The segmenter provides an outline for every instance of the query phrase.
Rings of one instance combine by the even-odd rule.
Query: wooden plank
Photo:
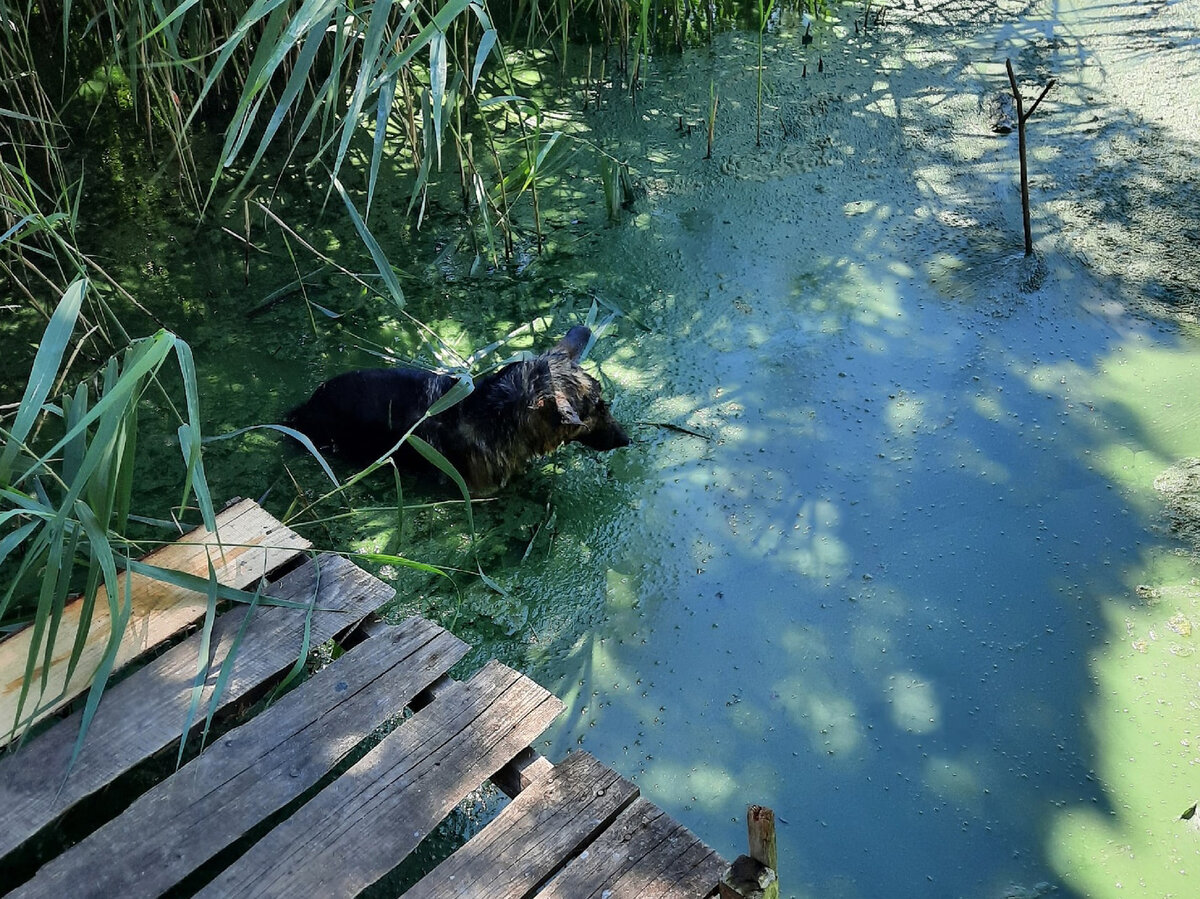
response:
[[[465,684],[457,683],[402,725],[348,771],[260,841],[198,895],[210,897],[309,896],[353,896],[383,877],[417,846],[468,793],[535,739],[562,710],[562,702],[531,681],[493,660]]]
[[[13,897],[154,897],[171,888],[256,825],[313,786],[365,738],[462,657],[469,647],[448,632],[422,619],[412,618],[350,651],[253,720],[225,735],[180,771],[145,794],[123,814],[44,867]]]
[[[220,583],[239,588],[247,587],[312,545],[251,501],[245,499],[218,514],[216,533],[200,527],[145,557],[146,563],[207,578],[210,559]],[[22,631],[0,644],[0,748],[15,738],[28,723],[45,717],[88,689],[106,649],[111,627],[106,590],[101,586],[82,656],[68,684],[66,678],[69,656],[81,623],[82,601],[68,603],[55,642],[47,686],[43,693],[30,692],[21,708],[20,693],[33,638],[32,627]],[[120,644],[115,669],[120,667],[204,616],[208,599],[204,594],[167,585],[142,575],[119,574],[120,600],[125,600],[125,578],[130,577],[132,612]],[[41,664],[35,671],[35,684],[41,685]],[[44,647],[38,648],[39,655],[44,657]]]
[[[67,773],[80,725],[79,711],[53,726],[16,752],[0,758],[0,860],[85,797],[91,796],[142,761],[173,744],[181,735],[198,667],[200,637],[198,633],[107,690],[90,727],[80,757]],[[306,563],[270,587],[267,592],[276,597],[314,604],[309,626],[311,645],[318,645],[346,629],[393,597],[394,590],[341,557],[326,555]],[[219,710],[228,707],[292,665],[301,650],[305,615],[293,609],[259,606],[248,624],[218,703]],[[213,662],[200,715],[202,720],[217,672],[237,634],[248,609],[238,607],[219,617],[214,625],[210,651]]]
[[[714,894],[726,864],[720,857],[683,826],[645,799],[638,799],[582,854],[548,882],[537,899],[696,899]]]
[[[584,848],[638,796],[638,788],[585,752],[574,752],[541,780],[529,786],[480,832],[405,894],[405,899],[447,899],[486,896],[490,899],[524,899],[533,895],[537,887]]]

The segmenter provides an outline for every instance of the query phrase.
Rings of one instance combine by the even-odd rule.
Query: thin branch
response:
[[[1042,100],[1051,88],[1055,85],[1056,80],[1051,78],[1024,116],[1026,119],[1032,115]]]

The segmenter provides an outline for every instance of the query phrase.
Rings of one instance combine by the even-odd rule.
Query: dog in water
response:
[[[413,433],[435,448],[457,469],[473,492],[486,492],[503,486],[532,460],[574,440],[601,452],[629,445],[630,439],[601,396],[601,384],[577,364],[592,334],[588,328],[576,325],[552,349],[531,360],[512,363],[475,381],[475,390],[459,402],[418,424]],[[362,467],[385,455],[458,380],[453,376],[405,367],[350,371],[320,384],[310,399],[289,412],[284,422],[307,436],[323,452],[328,452]],[[429,465],[407,442],[394,453],[398,465],[409,471]]]

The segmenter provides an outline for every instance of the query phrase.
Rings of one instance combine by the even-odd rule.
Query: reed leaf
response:
[[[336,178],[332,181],[334,187],[343,201],[354,226],[364,244],[368,249],[388,291],[389,296],[397,309],[404,309],[405,298],[394,270],[388,261],[382,249],[371,233],[365,222],[359,214],[340,182]]]
[[[21,525],[0,539],[0,565],[6,560],[13,550],[21,546],[28,537],[41,525],[42,521],[35,520]],[[0,527],[5,525],[19,516],[24,518],[29,513],[25,511],[10,510],[0,516]],[[0,603],[0,616],[6,607]]]
[[[77,427],[80,420],[86,414],[88,406],[88,389],[86,383],[80,383],[73,398],[68,395],[63,398],[63,411],[66,430],[70,433],[74,433],[75,437],[64,445],[62,457],[62,477],[67,484],[76,480],[86,448],[86,429]]]
[[[364,109],[368,96],[376,90],[382,90],[387,81],[374,86],[373,79],[384,43],[391,4],[387,3],[375,6],[364,31],[358,73],[341,128],[341,139],[332,170],[332,178],[337,179],[352,136]],[[370,205],[370,193],[368,193],[368,210]]]
[[[176,759],[176,770],[182,766],[187,739],[198,710],[211,665],[211,638],[216,615],[218,581],[211,557],[208,561],[208,572],[205,613],[203,624],[199,632],[198,662],[186,712]]]
[[[7,485],[15,458],[27,438],[58,375],[59,368],[79,315],[87,283],[78,279],[70,286],[55,310],[39,345],[27,385],[16,416],[0,455],[0,485]]]
[[[262,585],[261,581],[245,612],[228,650],[219,667],[218,674],[208,701],[208,706],[201,738],[202,747],[207,741],[213,720],[229,678],[232,673],[237,655],[243,642],[247,628],[255,616],[262,593]]]
[[[382,158],[388,123],[395,98],[396,78],[383,82],[377,101],[375,128],[368,178],[366,218],[369,218],[371,206]]]
[[[376,564],[401,566],[429,574],[437,575],[452,581],[449,574],[439,567],[400,556],[393,553],[379,552],[360,552],[351,554],[353,558]]]
[[[82,740],[114,663],[131,608],[130,577],[123,590],[116,574],[122,569],[193,589],[205,587],[185,575],[129,559],[124,531],[130,517],[137,446],[137,411],[142,395],[171,353],[176,353],[185,390],[187,419],[179,430],[184,461],[185,499],[192,492],[211,522],[211,496],[204,477],[199,429],[199,399],[193,359],[185,343],[166,331],[136,342],[104,364],[95,403],[85,383],[63,396],[58,406],[48,401],[50,392],[58,381],[88,282],[78,279],[64,292],[52,314],[32,367],[29,382],[11,429],[3,434],[4,483],[0,483],[0,563],[5,565],[7,580],[0,598],[0,618],[7,627],[13,611],[30,606],[30,642],[14,721],[2,723],[14,735],[62,696],[48,696],[51,664],[62,663],[70,684],[80,663],[103,582],[111,631],[84,703]],[[78,610],[79,620],[69,652],[58,646],[59,628],[78,570],[86,572]],[[34,446],[31,437],[43,416],[61,419],[62,436],[46,438],[49,448]],[[216,596],[245,602],[248,594],[221,587]]]
[[[307,36],[284,89],[266,126],[253,156],[247,166],[241,182],[233,193],[238,194],[252,176],[279,129],[292,109],[293,104],[307,85],[318,52],[323,44],[324,34],[318,30],[313,30]],[[304,133],[305,127],[298,137]]]
[[[87,733],[115,663],[121,640],[127,626],[132,609],[131,582],[126,578],[123,601],[118,605],[115,597],[110,595],[110,631],[106,649],[89,688],[81,716],[80,729],[67,767],[68,771],[72,768],[80,753],[85,742]]]
[[[253,430],[268,429],[276,431],[298,441],[317,461],[326,475],[336,487],[339,483],[337,477],[324,457],[306,435],[295,429],[285,425],[269,423],[248,426],[229,432],[204,438],[204,443],[209,443],[231,439]]]
[[[156,337],[137,342],[127,356],[126,366],[105,390],[102,396],[65,435],[52,445],[50,449],[36,457],[34,464],[12,483],[22,484],[35,473],[43,470],[66,444],[77,437],[78,431],[95,421],[100,420],[102,425],[115,423],[110,413],[133,400],[136,394],[135,389],[143,378],[157,371],[177,340],[176,335],[161,331]],[[98,462],[92,455],[97,446],[97,441],[94,437],[82,465],[90,473]]]
[[[431,405],[422,420],[435,416],[450,408],[463,400],[474,391],[475,385],[469,374],[464,373],[454,385]]]
[[[280,34],[287,19],[287,10],[284,5],[289,0],[255,0],[223,43],[199,91],[191,112],[184,124],[189,129],[206,97],[217,83],[226,66],[253,29],[266,19],[264,33],[259,37],[257,55],[266,53],[274,36]],[[251,71],[256,70],[252,63]]]
[[[473,543],[475,530],[469,490],[462,476],[446,457],[426,441],[414,434],[409,434],[408,443],[427,461],[448,477],[458,488],[465,502],[466,516]]]
[[[422,27],[401,52],[391,57],[376,76],[376,82],[393,77],[430,43],[434,35],[446,32],[454,21],[471,6],[471,0],[450,0],[434,14],[431,21]]]
[[[89,561],[93,563],[89,575],[89,582],[83,596],[84,607],[81,613],[64,683],[70,683],[84,648],[93,616],[95,600],[98,593],[98,580],[94,575],[96,571],[102,573],[107,594],[110,598],[110,616],[113,609],[111,598],[120,595],[120,587],[118,582],[116,556],[108,537],[108,531],[87,504],[81,501],[74,504],[74,510],[81,525],[88,538],[89,552]],[[53,646],[55,642],[52,635],[48,640],[48,645]]]
[[[129,571],[173,586],[206,594],[209,587],[208,579],[182,571],[163,568],[141,560],[127,558],[118,560],[119,564]],[[255,593],[227,586],[218,582],[215,589],[219,599],[248,604],[254,601]],[[282,608],[301,609],[306,608],[307,604],[269,597],[262,597],[259,601],[265,604]]]
[[[305,610],[305,614],[302,638],[296,661],[272,692],[267,704],[273,703],[302,672],[311,646],[311,634],[312,616],[319,594],[321,578],[320,565],[320,559],[316,558],[312,563],[318,568],[309,602],[300,604]]]
[[[439,168],[441,164],[442,132],[442,116],[446,97],[447,75],[447,49],[445,32],[438,31],[431,36],[430,43],[430,96],[433,116],[434,144],[436,148]]]
[[[389,555],[396,555],[403,541],[405,520],[405,508],[402,479],[398,468],[394,466],[392,471],[394,487],[396,495],[395,510],[396,521],[394,530],[385,547],[384,552]]]
[[[177,432],[186,467],[180,508],[187,508],[189,493],[194,491],[205,527],[212,531],[216,530],[216,515],[203,467],[202,447],[203,443],[200,428],[199,390],[194,361],[190,347],[183,341],[176,341],[174,347],[185,395],[185,405],[187,412],[187,421],[179,427]]]
[[[470,86],[473,92],[476,87],[484,65],[488,57],[498,42],[498,33],[491,23],[490,19],[482,7],[473,3],[470,8],[476,15],[483,29],[475,54],[475,58],[471,71]]]

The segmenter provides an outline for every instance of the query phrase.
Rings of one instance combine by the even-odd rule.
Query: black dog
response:
[[[600,451],[627,446],[631,441],[601,396],[601,385],[576,363],[592,335],[588,328],[576,325],[554,348],[532,360],[513,363],[476,381],[474,391],[458,403],[420,423],[413,432],[447,458],[474,492],[500,488],[533,459],[573,440]],[[318,387],[311,398],[287,414],[285,423],[308,436],[322,452],[331,452],[360,467],[386,454],[458,380],[449,375],[405,367],[351,371],[328,380]],[[393,455],[399,465],[408,470],[418,469],[424,459],[406,443]]]

